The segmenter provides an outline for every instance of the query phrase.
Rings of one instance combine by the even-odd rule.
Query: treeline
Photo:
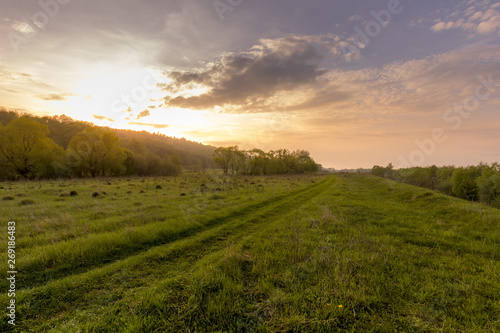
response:
[[[251,175],[258,175],[300,173],[316,172],[320,170],[321,166],[312,159],[309,152],[304,150],[296,150],[292,152],[286,149],[282,149],[266,152],[256,148],[249,150],[240,150],[237,145],[230,147],[220,147],[215,150],[214,155],[214,163],[220,167],[224,173]]]
[[[162,176],[179,174],[183,170],[198,170],[212,167],[214,147],[204,145],[184,139],[177,139],[158,134],[98,127],[86,122],[76,121],[66,116],[40,117],[0,109],[0,180],[24,178],[25,179],[71,177],[92,177],[134,175],[145,176]]]
[[[439,191],[445,194],[472,201],[479,201],[500,209],[500,163],[487,164],[481,163],[477,166],[459,167],[450,166],[440,167],[435,166],[425,167],[417,167],[395,170],[391,163],[386,167],[374,166],[372,169],[372,174],[382,177],[406,183]]]

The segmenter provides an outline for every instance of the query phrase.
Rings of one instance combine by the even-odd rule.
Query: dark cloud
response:
[[[131,125],[148,126],[158,129],[163,129],[169,127],[169,125],[165,124],[156,124],[150,123],[134,122],[130,122],[127,124]]]
[[[325,71],[320,68],[320,64],[323,57],[321,50],[305,38],[288,37],[254,48],[245,55],[226,55],[220,61],[209,68],[201,71],[181,72],[171,72],[168,76],[174,81],[162,88],[170,95],[164,98],[166,106],[196,109],[207,109],[219,106],[242,106],[246,108],[245,112],[252,112],[247,108],[261,105],[263,100],[283,91],[292,91],[308,85],[314,85]],[[208,87],[209,92],[195,96],[171,96],[174,94],[198,86]]]

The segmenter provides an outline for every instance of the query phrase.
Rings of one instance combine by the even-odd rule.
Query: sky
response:
[[[396,167],[436,165],[467,165],[500,161],[500,1],[484,0],[194,0],[2,0],[0,15],[0,107],[41,115],[65,115],[102,126],[154,132],[217,146],[237,145],[243,149],[306,149],[317,162],[332,168],[365,168],[392,163]]]

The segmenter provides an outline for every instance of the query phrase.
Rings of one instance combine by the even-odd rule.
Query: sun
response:
[[[216,141],[229,135],[238,135],[233,131],[241,122],[252,124],[251,119],[238,119],[242,117],[212,110],[196,110],[165,106],[164,100],[166,93],[160,86],[170,82],[168,77],[164,75],[160,70],[148,68],[139,69],[95,71],[86,74],[84,79],[79,81],[72,89],[74,93],[58,106],[65,105],[61,112],[75,119],[91,122],[99,126],[121,129],[146,131],[201,142],[206,141]],[[205,86],[192,86],[187,89],[177,92],[176,96],[188,97],[201,95],[207,92],[209,88]]]
[[[84,79],[79,81],[74,88],[74,96],[67,98],[65,105],[72,117],[83,120],[92,121],[96,119],[94,115],[107,118],[122,123],[128,118],[136,116],[153,104],[155,100],[161,99],[161,89],[157,87],[159,83],[164,83],[164,79],[158,70],[147,68],[137,69],[88,73]]]

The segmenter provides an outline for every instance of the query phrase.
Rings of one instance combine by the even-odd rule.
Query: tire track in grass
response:
[[[203,222],[191,221],[180,223],[168,223],[162,222],[149,224],[132,230],[127,230],[95,235],[49,246],[44,249],[38,249],[39,253],[35,255],[26,262],[20,264],[18,269],[20,278],[24,281],[23,286],[38,286],[54,280],[80,273],[132,256],[156,246],[174,242],[179,240],[247,216],[257,215],[261,212],[277,205],[283,204],[295,197],[308,194],[331,184],[333,178],[326,179],[307,187],[246,206],[238,210],[233,211],[228,214],[212,218]],[[48,255],[44,254],[43,250],[50,251]],[[178,226],[188,224],[185,228]]]
[[[133,274],[129,279],[132,288],[142,287],[136,281],[147,279],[144,268],[153,265],[167,265],[172,268],[170,271],[179,273],[183,270],[175,270],[176,266],[197,262],[205,256],[222,249],[229,243],[249,234],[253,229],[261,227],[262,223],[267,222],[271,223],[275,217],[296,209],[302,204],[309,201],[329,189],[334,184],[334,179],[330,177],[323,181],[299,191],[295,191],[279,198],[273,202],[253,211],[253,213],[245,218],[241,218],[243,214],[238,214],[229,222],[216,226],[182,239],[166,244],[153,247],[144,252],[129,257],[123,260],[111,263],[84,273],[71,275],[58,280],[51,281],[45,285],[21,291],[19,295],[19,303],[27,305],[20,307],[21,316],[28,319],[37,316],[41,320],[52,318],[63,312],[74,310],[76,305],[85,305],[87,295],[112,287],[109,282],[114,275],[124,269]],[[120,288],[126,288],[122,284]]]

